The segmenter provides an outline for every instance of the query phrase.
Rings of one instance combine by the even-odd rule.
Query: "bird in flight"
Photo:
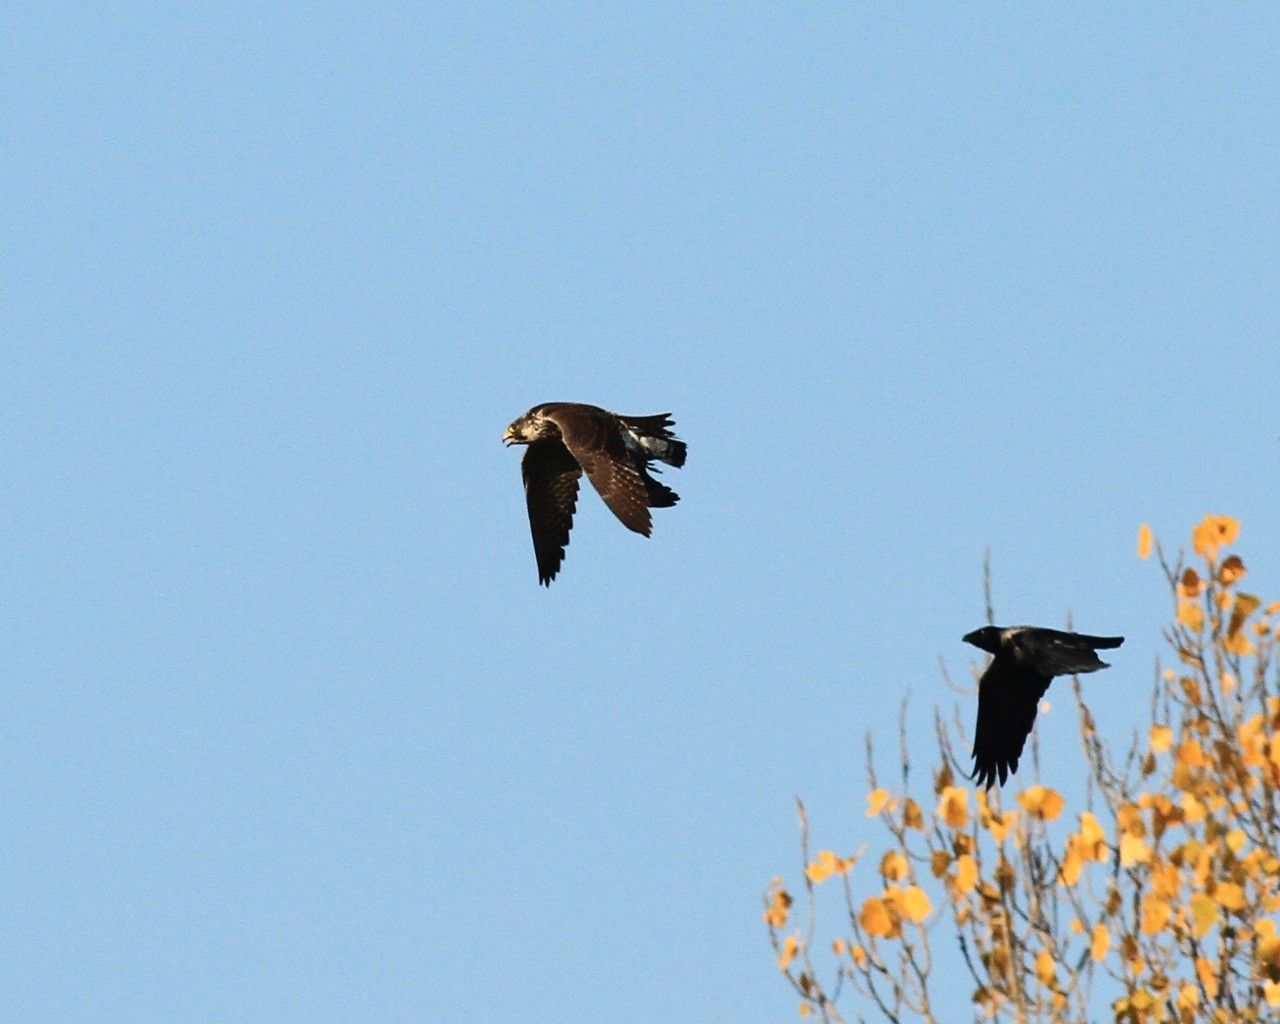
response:
[[[687,447],[670,429],[675,425],[669,413],[650,416],[622,416],[592,405],[559,402],[538,405],[514,421],[504,433],[504,443],[528,445],[521,466],[540,584],[549,586],[559,570],[569,539],[581,475],[585,473],[607,506],[626,527],[647,537],[652,533],[650,508],[675,506],[680,496],[649,474],[654,460],[679,468],[685,462]]]
[[[1034,723],[1038,705],[1054,676],[1090,672],[1109,666],[1096,655],[1095,650],[1117,648],[1123,643],[1124,637],[1102,637],[1027,626],[999,627],[989,625],[965,635],[962,640],[994,655],[979,680],[978,717],[973,747],[974,779],[979,786],[992,787],[998,774],[1000,785],[1017,768],[1024,745]]]

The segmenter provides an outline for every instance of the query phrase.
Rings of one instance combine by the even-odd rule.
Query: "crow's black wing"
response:
[[[560,567],[569,539],[582,469],[566,447],[558,440],[543,440],[530,443],[521,464],[528,512],[540,583],[548,586]]]
[[[1002,785],[1010,773],[1016,770],[1020,757],[1036,716],[1038,704],[1051,682],[1051,676],[1043,674],[1002,652],[993,659],[980,679],[977,722],[973,747],[974,771],[972,777],[979,786],[991,787],[998,778]]]
[[[1009,642],[1040,674],[1051,676],[1091,672],[1109,666],[1095,654],[1095,648],[1116,648],[1123,642],[1123,637],[1101,637],[1042,628],[1027,628],[1012,634]]]

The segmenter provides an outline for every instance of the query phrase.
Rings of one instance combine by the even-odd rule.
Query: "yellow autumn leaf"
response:
[[[1280,1006],[1280,983],[1265,979],[1263,981],[1263,992],[1266,1002],[1269,1007],[1275,1007]]]
[[[1202,630],[1204,622],[1203,608],[1197,600],[1184,598],[1178,601],[1177,621],[1191,630],[1197,632]]]
[[[1153,865],[1151,872],[1151,881],[1152,891],[1148,895],[1163,901],[1172,901],[1178,894],[1182,885],[1181,871],[1177,864],[1163,862]]]
[[[1124,803],[1116,811],[1118,829],[1122,832],[1140,836],[1145,835],[1145,827],[1142,812],[1142,808],[1139,803]]]
[[[1241,558],[1237,555],[1231,555],[1224,561],[1219,569],[1219,579],[1224,586],[1231,586],[1246,575],[1247,571]]]
[[[1199,595],[1203,587],[1203,583],[1195,568],[1189,567],[1184,570],[1176,586],[1176,592],[1179,597],[1188,598],[1193,598]]]
[[[972,891],[976,884],[978,877],[978,870],[974,858],[967,853],[957,858],[955,862],[955,873],[953,879],[953,888],[958,895],[965,895]]]
[[[838,858],[829,850],[822,850],[817,855],[814,860],[806,869],[806,875],[813,884],[819,884],[832,874],[843,873],[851,866],[852,860]]]
[[[787,936],[784,941],[782,950],[778,960],[780,970],[786,972],[797,953],[799,945],[797,938],[794,936]]]
[[[1150,992],[1140,989],[1132,993],[1128,1000],[1129,1008],[1134,1011],[1135,1019],[1146,1020],[1148,1012],[1155,1003],[1155,999]]]
[[[1270,974],[1280,969],[1280,937],[1277,936],[1275,922],[1269,919],[1263,919],[1255,922],[1255,930],[1258,936],[1257,955],[1258,962],[1266,968]]]
[[[1193,935],[1198,939],[1204,938],[1217,922],[1219,918],[1219,908],[1215,901],[1203,892],[1198,892],[1191,897],[1190,906],[1194,920]]]
[[[868,808],[865,816],[872,817],[881,813],[890,797],[888,791],[882,788],[878,788],[867,796]]]
[[[940,795],[939,807],[937,813],[950,828],[963,828],[968,822],[968,792],[965,788],[948,786],[943,789]]]
[[[932,908],[930,900],[924,890],[917,886],[913,885],[908,887],[902,892],[901,905],[903,914],[914,923],[919,924],[927,917]]]
[[[903,811],[903,822],[905,827],[920,830],[924,830],[924,821],[923,814],[919,805],[913,798],[907,798],[904,804]]]
[[[1120,840],[1119,847],[1121,867],[1128,867],[1138,863],[1144,863],[1150,860],[1152,853],[1151,849],[1141,837],[1127,832]]]
[[[1160,725],[1153,725],[1150,732],[1150,748],[1152,752],[1158,754],[1167,751],[1171,745],[1173,733],[1171,727]]]
[[[1189,767],[1204,767],[1207,763],[1203,749],[1197,740],[1189,739],[1181,744],[1176,755],[1178,762]]]
[[[1019,794],[1017,798],[1025,810],[1034,817],[1047,822],[1055,820],[1059,815],[1064,805],[1064,799],[1055,791],[1041,785],[1033,785],[1023,792]]]
[[[1189,824],[1194,824],[1204,820],[1207,814],[1207,809],[1203,803],[1191,793],[1184,793],[1180,801],[1185,821]]]
[[[1144,934],[1153,935],[1163,931],[1172,914],[1172,906],[1167,899],[1162,898],[1157,894],[1153,892],[1146,894],[1142,901],[1142,914],[1141,929]]]
[[[1218,884],[1214,896],[1219,905],[1229,911],[1238,911],[1244,908],[1246,900],[1244,890],[1239,884],[1231,882]]]
[[[1093,928],[1090,949],[1090,954],[1095,962],[1100,962],[1105,958],[1110,946],[1110,938],[1108,930],[1104,924],[1099,923]]]
[[[862,929],[870,935],[878,937],[887,937],[894,933],[894,923],[884,902],[876,897],[870,897],[864,903],[859,914],[859,922]]]
[[[1255,647],[1243,631],[1229,632],[1223,640],[1223,646],[1229,653],[1243,657],[1255,652]]]
[[[864,967],[867,961],[867,952],[861,944],[852,946],[850,953],[851,957],[858,967]]]
[[[1060,881],[1067,886],[1074,886],[1079,878],[1084,864],[1083,845],[1077,835],[1068,836],[1067,844],[1060,870]]]
[[[899,852],[895,850],[887,851],[882,859],[880,869],[882,875],[886,881],[896,882],[905,878],[909,872],[909,864],[906,858]]]
[[[1239,533],[1239,522],[1231,517],[1209,514],[1193,530],[1192,539],[1195,552],[1207,561],[1212,562],[1216,558],[1219,548],[1233,543]]]
[[[785,926],[793,899],[783,886],[781,878],[775,876],[770,888],[771,897],[769,905],[764,914],[765,921],[773,928],[781,928]]]
[[[1017,820],[1017,811],[1009,811],[999,815],[991,815],[987,823],[988,830],[998,843],[1003,843]]]
[[[1206,957],[1198,957],[1195,964],[1197,976],[1209,1000],[1217,999],[1219,988],[1218,974],[1215,962]]]
[[[1039,953],[1036,960],[1036,975],[1041,984],[1048,987],[1053,984],[1055,977],[1055,962],[1053,956],[1045,949]]]
[[[1237,593],[1228,628],[1232,630],[1241,628],[1248,617],[1258,610],[1262,602],[1258,596],[1241,592]]]
[[[1137,549],[1138,557],[1145,560],[1149,558],[1152,544],[1152,532],[1148,524],[1144,523],[1140,526],[1138,537],[1138,544]]]
[[[1096,852],[1098,848],[1105,846],[1105,831],[1093,813],[1088,811],[1080,813],[1080,835],[1083,841],[1095,848],[1094,860],[1102,860],[1106,858],[1105,851],[1100,853]]]

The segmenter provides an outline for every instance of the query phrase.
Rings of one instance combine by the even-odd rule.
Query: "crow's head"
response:
[[[1000,651],[1002,630],[998,627],[989,625],[971,632],[963,637],[963,641],[994,655]]]

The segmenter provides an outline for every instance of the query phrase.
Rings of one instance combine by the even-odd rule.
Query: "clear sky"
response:
[[[1175,547],[1207,511],[1236,515],[1255,591],[1280,597],[1280,372],[1280,12],[1273,6],[785,4],[249,4],[8,4],[0,18],[0,449],[6,483],[0,503],[0,1019],[38,1022],[782,1021],[795,1011],[766,946],[759,896],[773,874],[799,874],[793,797],[808,801],[818,844],[846,852],[878,837],[864,817],[866,731],[891,763],[899,702],[909,691],[923,772],[935,702],[973,724],[973,700],[946,689],[938,660],[963,681],[976,655],[959,637],[982,622],[982,552],[991,547],[997,618],[1129,636],[1084,690],[1116,743],[1142,723],[1168,601],[1156,567],[1133,554],[1140,522]],[[675,416],[689,463],[664,475],[683,500],[657,513],[651,540],[627,533],[586,489],[563,571],[549,590],[538,586],[515,451],[499,441],[512,418],[548,399]],[[1038,733],[1059,775],[1082,764],[1066,688]],[[967,995],[958,962],[938,966]]]

